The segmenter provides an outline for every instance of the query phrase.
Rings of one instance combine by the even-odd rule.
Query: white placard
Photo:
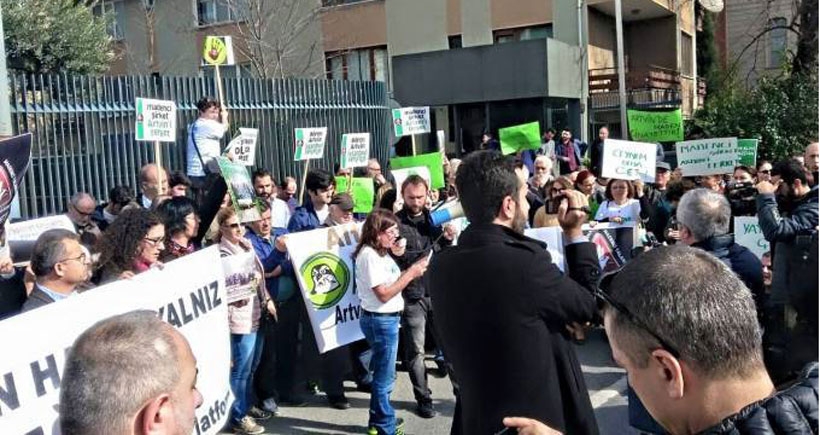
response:
[[[350,168],[367,166],[369,158],[370,144],[370,133],[352,133],[342,135],[341,155],[340,168]]]
[[[770,251],[770,244],[765,238],[759,224],[757,216],[747,217],[734,217],[734,228],[735,242],[742,246],[746,247],[760,259],[764,253]]]
[[[176,142],[176,103],[172,101],[136,98],[136,114],[135,137],[136,141],[171,142]]]
[[[296,128],[295,131],[295,148],[294,160],[297,161],[322,158],[327,136],[327,127],[321,127],[319,128]]]
[[[693,176],[723,174],[731,174],[738,161],[738,147],[737,138],[718,138],[676,142],[677,161],[683,176]]]
[[[395,136],[399,137],[430,132],[430,114],[429,107],[405,107],[407,108],[393,109],[392,111]]]
[[[57,434],[59,387],[67,350],[81,333],[98,321],[111,316],[145,308],[158,312],[159,317],[177,327],[189,342],[197,361],[198,375],[197,388],[203,397],[203,404],[195,411],[196,419],[194,434],[217,434],[226,423],[232,399],[229,383],[231,355],[223,272],[220,267],[212,267],[220,261],[218,249],[214,246],[166,264],[162,271],[154,270],[142,273],[129,280],[118,281],[10,318],[0,322],[0,346],[7,351],[0,360],[0,421],[0,434],[40,433]]]
[[[240,134],[229,143],[228,148],[234,155],[234,162],[240,163],[247,166],[253,166],[255,162],[255,156],[257,145],[258,133],[258,129],[246,128],[239,128]]]
[[[7,224],[5,227],[7,241],[11,242],[36,241],[39,236],[44,232],[51,229],[65,229],[72,232],[76,232],[73,224],[69,218],[63,214]]]
[[[547,245],[546,249],[549,253],[553,264],[555,264],[563,273],[565,270],[565,262],[563,240],[563,233],[560,227],[542,227],[540,228],[533,228],[525,229],[524,234],[526,236],[543,242]]]
[[[317,229],[310,231],[289,234],[286,243],[313,329],[318,349],[322,353],[364,338],[359,323],[362,308],[356,292],[354,275],[355,267],[352,254],[358,244],[362,223]]]
[[[446,138],[444,130],[437,130],[436,135],[437,133],[437,138],[439,150],[440,152],[444,153],[446,149]]]
[[[228,303],[243,300],[256,295],[263,278],[257,265],[256,255],[253,251],[249,251],[221,257],[222,267],[225,275],[226,299]]]
[[[655,181],[655,171],[657,144],[609,139],[606,139],[603,145],[602,168],[602,177],[626,180],[634,180],[638,179],[650,183]]]

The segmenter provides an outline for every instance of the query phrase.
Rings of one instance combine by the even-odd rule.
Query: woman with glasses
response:
[[[641,220],[641,208],[639,200],[635,199],[635,188],[632,183],[626,180],[614,179],[610,179],[605,192],[606,200],[599,207],[595,216],[595,221],[604,222],[609,222],[617,225],[632,226],[636,226]]]
[[[764,160],[759,160],[757,168],[757,182],[764,181],[771,181],[771,177],[772,165],[770,161]]]
[[[573,184],[568,177],[561,176],[545,186],[545,192],[546,204],[538,209],[535,214],[533,220],[533,228],[548,227],[559,226],[558,217],[558,206],[565,192],[574,190]]]
[[[126,279],[154,267],[161,266],[159,258],[161,253],[165,248],[165,227],[159,216],[153,212],[143,209],[130,209],[122,212],[119,216],[109,227],[97,244],[95,251],[100,255],[95,270],[93,281],[98,284],[104,284],[120,279]]]
[[[575,189],[583,194],[587,198],[589,205],[588,219],[591,220],[595,215],[600,204],[596,190],[596,177],[590,170],[581,170],[579,173],[574,184]]]
[[[194,201],[186,197],[174,197],[163,202],[157,209],[157,213],[163,220],[168,238],[166,249],[162,254],[160,260],[165,263],[194,252],[198,247],[193,241],[197,234],[199,229],[200,218],[195,209]]]
[[[398,221],[394,214],[386,210],[376,209],[367,218],[361,230],[361,240],[354,252],[356,291],[361,301],[362,313],[360,320],[361,329],[372,350],[370,366],[373,376],[369,416],[368,434],[389,435],[403,432],[403,419],[397,419],[389,397],[393,387],[398,346],[398,333],[404,302],[401,293],[410,282],[424,275],[428,261],[426,256],[402,273],[390,254],[401,256],[404,252],[406,240],[400,239]]]

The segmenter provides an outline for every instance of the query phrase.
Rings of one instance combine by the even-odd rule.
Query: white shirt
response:
[[[199,118],[189,127],[187,138],[187,176],[201,177],[206,175],[201,163],[203,162],[207,165],[209,161],[220,156],[220,142],[226,131],[226,125],[214,120]],[[196,147],[195,147],[192,135],[196,142]],[[198,147],[199,155],[197,152]]]
[[[385,303],[381,302],[373,292],[373,288],[382,285],[390,285],[397,281],[401,274],[398,266],[389,255],[380,256],[376,250],[369,246],[365,246],[359,253],[355,260],[355,268],[356,290],[363,309],[370,312],[385,313],[393,313],[402,311],[404,307],[403,296],[399,293]]]
[[[639,200],[634,199],[630,199],[622,205],[619,205],[612,201],[607,200],[600,205],[595,216],[594,220],[598,221],[606,219],[610,220],[611,223],[617,225],[613,222],[611,222],[612,218],[619,217],[623,218],[622,226],[635,226],[640,220],[640,215],[641,209]]]
[[[326,205],[320,210],[321,209],[314,209],[320,222],[324,222],[327,218],[329,215],[329,207],[330,206]]]
[[[288,203],[278,198],[273,198],[270,204],[271,208],[271,223],[273,228],[287,228],[291,216],[291,212]]]

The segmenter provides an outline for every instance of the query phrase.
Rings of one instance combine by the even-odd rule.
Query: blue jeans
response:
[[[380,435],[394,435],[396,428],[395,412],[390,403],[390,395],[392,391],[396,374],[395,369],[398,347],[398,339],[400,316],[374,316],[366,312],[360,317],[360,325],[364,335],[372,351],[370,366],[373,376],[369,415],[369,427],[375,427]]]
[[[236,424],[244,417],[255,401],[253,390],[253,373],[258,365],[261,354],[263,340],[258,339],[257,331],[249,334],[231,334],[231,346],[232,364],[230,376],[230,387],[236,399],[231,408],[231,421]]]

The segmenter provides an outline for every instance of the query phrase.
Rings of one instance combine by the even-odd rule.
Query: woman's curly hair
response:
[[[137,255],[140,243],[152,227],[164,224],[156,213],[140,208],[124,210],[109,226],[95,247],[95,252],[100,254],[96,269],[97,273],[105,270],[121,272],[132,269],[134,261]]]

